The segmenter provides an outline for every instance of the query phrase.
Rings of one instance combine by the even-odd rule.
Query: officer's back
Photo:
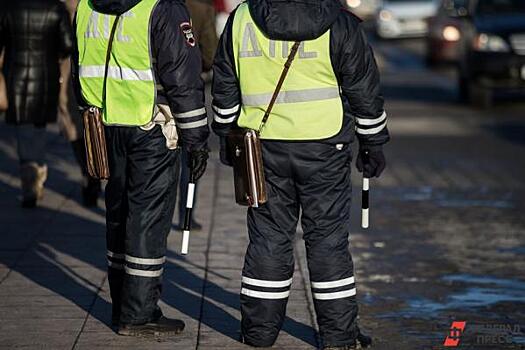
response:
[[[352,261],[348,248],[351,193],[351,144],[357,136],[359,141],[358,168],[364,171],[366,177],[379,176],[385,165],[382,146],[389,139],[382,97],[379,92],[379,73],[358,18],[343,10],[338,0],[301,0],[289,1],[247,0],[231,15],[221,39],[214,65],[213,108],[215,113],[213,127],[222,140],[221,159],[225,164],[229,164],[225,139],[232,128],[239,127],[258,130],[276,87],[294,42],[301,42],[297,56],[293,62],[267,122],[261,131],[264,170],[268,196],[268,203],[248,210],[247,226],[250,239],[242,275],[241,303],[243,343],[262,348],[273,345],[283,324],[294,271],[293,243],[300,212],[306,246],[312,293],[324,349],[352,349],[358,340],[365,347],[371,340],[361,334],[357,325],[356,286]]]

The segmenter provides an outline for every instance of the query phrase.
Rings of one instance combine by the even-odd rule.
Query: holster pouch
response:
[[[228,152],[233,163],[234,175],[235,196],[237,203],[244,206],[257,207],[267,202],[267,195],[263,164],[261,143],[257,131],[250,129],[237,128],[231,130],[228,136],[227,141]]]
[[[102,180],[106,180],[110,177],[105,134],[104,127],[101,116],[103,111],[96,107],[91,107],[83,112],[84,134],[85,144],[87,159],[87,168],[89,175],[93,178]]]

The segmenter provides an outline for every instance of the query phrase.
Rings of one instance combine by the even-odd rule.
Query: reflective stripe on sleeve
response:
[[[313,293],[313,298],[317,300],[329,300],[340,299],[349,297],[357,295],[356,294],[356,288],[352,289],[338,292],[328,293]]]
[[[215,112],[220,115],[228,115],[236,113],[240,110],[240,106],[239,104],[231,108],[223,109],[218,107],[214,105],[212,106]]]
[[[280,292],[264,292],[252,290],[246,288],[242,288],[240,293],[250,297],[262,299],[284,299],[289,297],[290,291]]]
[[[340,97],[339,88],[335,87],[330,87],[328,88],[308,89],[304,90],[284,91],[280,92],[276,100],[276,104],[297,103],[332,99]],[[266,93],[264,94],[242,95],[242,102],[244,106],[250,106],[254,107],[259,106],[266,106],[270,101],[274,93]]]
[[[356,120],[359,125],[366,126],[370,126],[378,124],[386,120],[387,116],[386,112],[382,112],[384,113],[379,117],[374,119],[368,119],[356,117]]]
[[[227,124],[232,123],[236,120],[237,116],[237,115],[232,116],[228,118],[224,118],[219,115],[215,113],[214,114],[214,121],[221,124]]]
[[[198,121],[186,123],[177,123],[177,126],[181,129],[187,129],[196,128],[208,125],[207,117],[203,119]]]
[[[203,106],[203,108],[197,109],[190,111],[187,112],[174,114],[175,117],[178,118],[189,118],[199,116],[205,114],[206,114],[206,110]]]
[[[164,263],[166,259],[166,257],[157,258],[153,259],[145,258],[139,258],[127,255],[125,255],[125,258],[126,262],[138,264],[143,265],[159,265]]]
[[[242,283],[248,284],[254,286],[273,288],[280,288],[287,287],[291,286],[292,282],[292,279],[281,281],[259,280],[246,277],[242,276]]]
[[[341,287],[347,285],[349,285],[355,283],[355,281],[354,277],[350,277],[343,279],[334,281],[326,282],[311,282],[312,288],[319,289],[325,289]]]
[[[110,66],[108,69],[108,78],[132,81],[153,81],[153,73],[151,69],[145,70],[137,70],[129,68],[125,68],[116,66]],[[92,66],[79,66],[79,78],[103,78],[105,73],[105,65],[94,65]]]
[[[372,135],[378,133],[384,129],[387,125],[386,120],[384,123],[377,127],[369,129],[364,129],[357,127],[356,129],[357,133],[361,134],[362,135]]]
[[[141,270],[130,268],[126,266],[125,267],[125,273],[129,275],[139,276],[140,277],[148,277],[152,278],[159,277],[163,274],[163,269],[152,271]]]

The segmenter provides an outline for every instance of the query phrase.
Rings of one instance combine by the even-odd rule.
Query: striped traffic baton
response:
[[[363,175],[362,195],[362,228],[367,229],[369,228],[369,178],[368,178]],[[367,164],[369,159],[368,151],[364,151],[366,152],[363,155],[364,160],[363,158],[365,164]],[[364,174],[364,168],[363,170],[363,174]]]
[[[189,243],[192,219],[192,212],[194,203],[195,187],[195,183],[193,173],[193,169],[190,169],[190,177],[188,187],[186,208],[185,215],[183,230],[182,249],[181,251],[182,255],[187,255],[189,250]]]
[[[369,228],[369,178],[363,177],[362,199],[362,228],[367,229]]]

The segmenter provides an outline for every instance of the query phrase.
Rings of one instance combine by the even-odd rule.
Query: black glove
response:
[[[366,178],[379,177],[384,170],[386,166],[386,162],[382,147],[383,146],[361,146],[357,157],[356,166],[359,172],[362,172]]]
[[[191,173],[192,171],[192,176],[194,181],[198,181],[203,175],[206,169],[207,165],[207,161],[209,157],[209,149],[201,149],[199,150],[194,150],[190,152],[190,156],[188,160],[188,165],[190,168]]]
[[[221,163],[227,166],[233,166],[233,163],[230,157],[227,147],[227,141],[226,137],[220,137],[220,159]]]

